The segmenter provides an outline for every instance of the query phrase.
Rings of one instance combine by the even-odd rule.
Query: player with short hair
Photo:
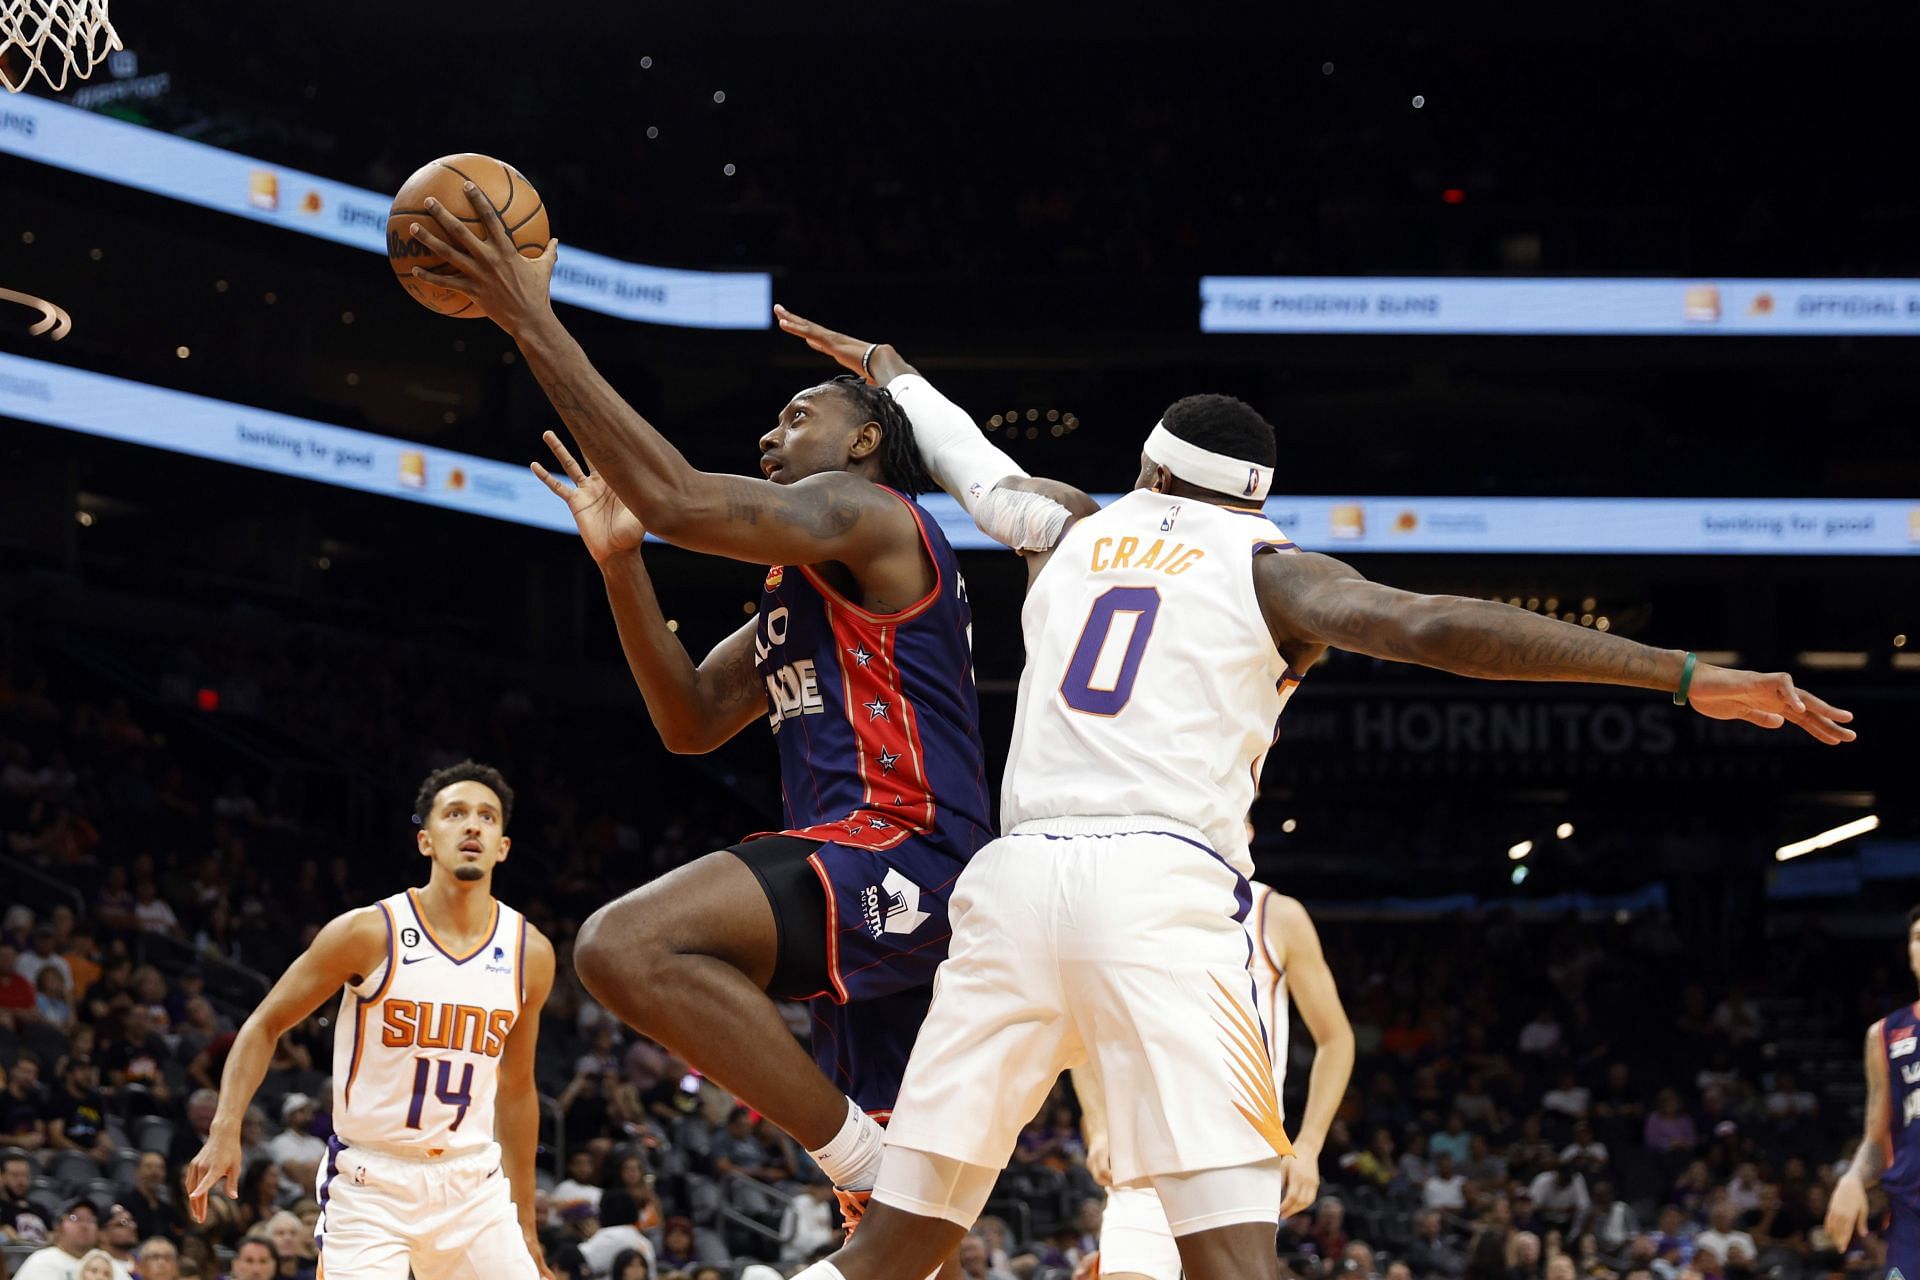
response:
[[[781,313],[781,326],[850,369],[866,370],[906,405],[929,470],[1002,543],[1032,551],[1023,621],[1027,652],[1002,796],[1004,835],[976,854],[952,896],[952,947],[903,1081],[870,1211],[849,1246],[801,1274],[808,1280],[888,1280],[926,1274],[975,1220],[1025,1123],[1062,1070],[1092,1060],[1104,1084],[1115,1185],[1151,1184],[1164,1205],[1185,1271],[1197,1280],[1277,1275],[1276,1215],[1297,1162],[1283,1128],[1250,972],[1251,865],[1243,820],[1280,715],[1305,674],[1330,646],[1477,677],[1612,683],[1665,691],[1704,714],[1776,728],[1791,721],[1826,744],[1851,740],[1850,714],[1796,689],[1788,675],[1735,671],[1486,601],[1412,594],[1370,582],[1340,561],[1303,552],[1261,512],[1278,458],[1274,430],[1252,407],[1225,395],[1188,396],[1170,406],[1145,439],[1135,489],[1103,509],[1071,486],[1025,478],[894,352]]]
[[[1250,964],[1256,1005],[1272,1067],[1275,1098],[1284,1120],[1284,1078],[1289,1052],[1290,1007],[1298,1010],[1315,1047],[1304,1114],[1292,1141],[1297,1161],[1278,1212],[1282,1221],[1312,1205],[1319,1189],[1318,1159],[1350,1078],[1354,1057],[1354,1036],[1314,925],[1302,903],[1255,880],[1248,929],[1254,945]],[[1148,1184],[1113,1185],[1105,1114],[1106,1094],[1090,1064],[1073,1070],[1076,1093],[1081,1102],[1089,1173],[1109,1190],[1100,1230],[1099,1274],[1105,1280],[1134,1275],[1150,1280],[1179,1280],[1183,1265],[1157,1192]]]
[[[1864,1062],[1867,1090],[1863,1135],[1848,1167],[1838,1181],[1830,1198],[1825,1227],[1835,1249],[1844,1252],[1855,1237],[1869,1232],[1868,1191],[1877,1184],[1885,1190],[1889,1211],[1886,1244],[1887,1277],[1920,1280],[1920,1134],[1912,1127],[1920,1117],[1920,1003],[1903,1005],[1872,1024],[1865,1035]],[[1918,904],[1906,914],[1906,947],[1909,970],[1920,981],[1920,908]]]
[[[800,1141],[836,1185],[848,1221],[857,1220],[878,1167],[882,1134],[948,938],[947,895],[968,859],[992,834],[970,647],[971,617],[956,558],[937,524],[912,498],[927,483],[906,417],[890,394],[855,376],[821,383],[795,393],[760,440],[760,477],[699,472],[607,384],[554,314],[547,286],[554,250],[533,261],[515,254],[491,204],[468,184],[468,196],[489,231],[483,242],[437,201],[417,236],[461,273],[432,280],[474,296],[513,338],[586,457],[584,468],[550,431],[545,439],[571,484],[534,469],[569,506],[604,579],[626,657],[665,745],[679,753],[709,752],[763,717],[773,730],[781,761],[786,828],[698,858],[600,908],[579,931],[574,962],[587,990],[629,1025],[661,1042]],[[696,665],[665,620],[639,554],[645,529],[683,548],[769,566],[756,613]],[[811,1002],[814,1060],[796,1043],[770,996]]]
[[[537,1239],[534,1206],[539,1114],[534,1068],[540,1013],[551,988],[556,957],[547,937],[492,895],[492,871],[509,856],[513,792],[497,769],[468,760],[427,775],[415,799],[416,847],[431,865],[428,882],[332,919],[283,975],[241,1028],[229,1052],[208,1140],[189,1165],[190,1205],[195,1221],[205,1221],[208,1194],[223,1177],[235,1198],[241,1173],[240,1128],[279,1038],[340,991],[334,1055],[334,1132],[318,1177],[317,1267],[328,1280],[407,1280],[484,1280],[549,1277]]]

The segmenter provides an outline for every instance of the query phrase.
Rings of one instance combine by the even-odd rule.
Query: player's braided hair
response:
[[[834,382],[848,397],[858,414],[881,425],[883,435],[879,454],[881,482],[912,496],[931,490],[934,485],[915,442],[911,424],[901,406],[885,388],[871,386],[858,376],[848,374],[835,378]]]
[[[501,830],[505,830],[510,821],[515,794],[497,768],[468,759],[430,773],[422,782],[416,796],[414,815],[415,823],[424,827],[436,796],[447,787],[463,781],[477,781],[493,790],[501,801]]]

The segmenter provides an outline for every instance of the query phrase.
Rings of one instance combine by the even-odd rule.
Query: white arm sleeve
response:
[[[986,438],[969,414],[943,395],[920,374],[907,374],[892,379],[885,388],[904,409],[911,423],[917,447],[932,477],[972,515],[979,501],[1004,477],[1028,475],[1014,460]]]

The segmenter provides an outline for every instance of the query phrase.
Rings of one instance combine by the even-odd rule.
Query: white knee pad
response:
[[[939,1218],[969,1230],[977,1221],[997,1180],[1000,1170],[890,1144],[885,1151],[872,1197],[875,1201],[924,1217]],[[1277,1211],[1278,1191],[1273,1202]]]

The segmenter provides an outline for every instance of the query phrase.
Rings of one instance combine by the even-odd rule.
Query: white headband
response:
[[[1167,468],[1178,478],[1213,492],[1237,495],[1263,504],[1271,486],[1272,469],[1205,449],[1173,434],[1162,422],[1156,424],[1145,444],[1144,451],[1149,459]]]

